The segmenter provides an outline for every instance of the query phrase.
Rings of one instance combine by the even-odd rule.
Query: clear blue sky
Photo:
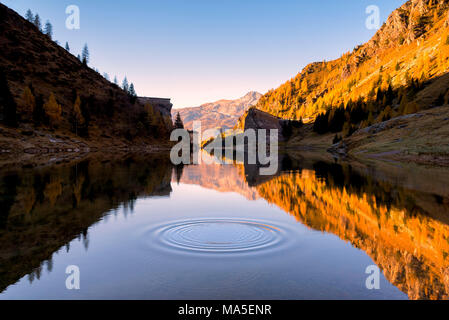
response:
[[[74,54],[80,53],[84,43],[88,43],[91,55],[91,66],[109,74],[112,79],[116,74],[120,83],[125,75],[134,83],[138,94],[144,96],[171,97],[175,107],[189,107],[224,98],[238,98],[252,89],[263,93],[293,77],[310,62],[334,59],[369,39],[376,32],[365,27],[366,14],[365,10],[368,5],[377,5],[380,9],[382,23],[393,10],[401,5],[405,0],[225,0],[155,0],[151,1],[133,0],[69,0],[0,0],[23,16],[28,8],[38,13],[43,21],[50,20],[54,28],[54,38],[63,44],[68,41]],[[81,30],[69,30],[65,28],[65,8],[72,4],[79,6],[81,14]]]

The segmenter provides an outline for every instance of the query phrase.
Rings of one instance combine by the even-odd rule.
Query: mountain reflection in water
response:
[[[52,271],[54,254],[63,251],[70,252],[70,245],[74,239],[80,239],[87,251],[89,247],[89,229],[113,213],[132,214],[136,201],[157,197],[170,197],[173,185],[196,185],[223,193],[238,193],[251,202],[262,200],[274,205],[292,216],[299,222],[297,228],[303,225],[311,229],[335,235],[366,253],[381,269],[386,279],[412,299],[449,299],[449,191],[445,183],[449,178],[449,173],[442,169],[404,166],[385,164],[336,163],[319,157],[293,156],[281,155],[281,168],[276,176],[259,176],[257,166],[240,164],[222,165],[172,166],[166,154],[153,157],[128,156],[120,159],[90,159],[43,168],[3,169],[0,174],[0,292],[7,294],[10,287],[25,277],[28,282],[39,281],[44,270]],[[258,244],[271,239],[276,235],[262,232],[263,225],[247,222],[244,216],[239,222],[214,219],[206,222],[218,232],[225,222],[232,230],[235,241],[250,240]],[[189,240],[198,249],[198,241],[204,240],[190,230],[175,235],[176,242]],[[187,224],[181,223],[166,228],[167,232],[182,231],[188,226],[200,230],[205,222],[193,220]],[[230,247],[230,242],[216,235],[207,244],[216,248]],[[203,232],[202,237],[212,235]]]
[[[0,196],[0,206],[2,210],[0,220],[0,291],[5,290],[7,286],[14,283],[23,276],[28,274],[29,280],[39,279],[44,267],[51,271],[53,254],[63,247],[69,252],[69,242],[76,238],[81,239],[88,250],[88,229],[111,210],[123,205],[125,214],[132,211],[136,198],[148,196],[169,196],[172,169],[167,156],[152,158],[127,157],[120,160],[84,160],[74,164],[53,166],[39,169],[7,170],[1,173]]]

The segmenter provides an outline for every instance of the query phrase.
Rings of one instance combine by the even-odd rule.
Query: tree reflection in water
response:
[[[39,279],[43,268],[52,271],[52,255],[63,247],[69,252],[70,248],[69,243],[74,239],[79,238],[87,249],[89,244],[88,231],[89,227],[99,221],[107,214],[122,205],[125,213],[133,212],[133,204],[138,197],[153,196],[170,196],[172,167],[166,154],[153,157],[126,156],[122,159],[107,160],[89,159],[70,164],[60,165],[37,169],[9,170],[0,174],[0,205],[2,209],[0,215],[0,292],[28,273],[31,283],[35,278]]]
[[[234,163],[229,165],[172,166],[166,154],[150,157],[127,156],[119,159],[95,158],[36,169],[3,169],[0,174],[0,292],[26,275],[32,281],[39,278],[44,269],[51,271],[53,267],[52,255],[60,250],[69,250],[72,239],[81,239],[87,251],[89,244],[89,227],[121,209],[124,214],[132,214],[136,200],[145,197],[171,195],[171,183],[193,184],[223,192],[238,192],[251,201],[262,198],[291,214],[301,223],[313,229],[334,234],[366,252],[381,269],[388,280],[413,299],[449,299],[449,191],[444,183],[449,177],[446,171],[434,168],[400,168],[393,166],[340,163],[301,156],[293,157],[284,154],[280,157],[280,170],[274,177],[259,176],[257,166]]]

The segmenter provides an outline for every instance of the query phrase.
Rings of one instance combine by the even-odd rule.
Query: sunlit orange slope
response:
[[[287,119],[308,119],[313,120],[315,116],[329,108],[333,108],[361,98],[367,100],[370,94],[374,96],[377,90],[387,88],[390,83],[395,90],[406,85],[412,79],[416,79],[425,84],[423,89],[413,98],[419,109],[430,107],[443,98],[447,104],[449,83],[437,77],[449,72],[449,0],[410,0],[393,12],[371,40],[344,54],[338,60],[317,62],[309,65],[298,75],[278,88],[265,94],[258,103],[257,108]]]

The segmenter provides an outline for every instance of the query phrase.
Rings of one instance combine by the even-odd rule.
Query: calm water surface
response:
[[[238,164],[173,167],[165,156],[149,158],[131,156],[118,160],[91,159],[44,168],[25,169],[3,168],[1,172],[0,199],[2,210],[0,220],[0,299],[408,299],[440,299],[449,297],[449,195],[445,182],[449,177],[447,172],[431,168],[408,168],[392,164],[380,165],[344,164],[300,157],[283,156],[278,174],[270,177],[259,176],[257,167]],[[66,268],[71,264],[80,268],[81,290],[66,290]],[[367,290],[365,283],[369,275],[364,272],[369,265],[376,265],[381,269],[380,290]]]

